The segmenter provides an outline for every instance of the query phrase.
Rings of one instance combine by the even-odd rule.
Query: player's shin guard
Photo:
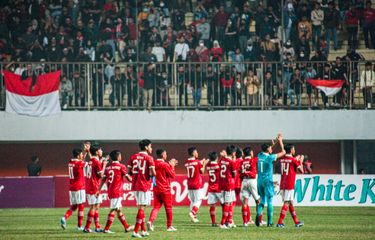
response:
[[[96,229],[100,229],[101,228],[99,219],[99,215],[98,210],[96,210],[94,216],[95,225]]]
[[[108,216],[105,228],[104,230],[107,231],[109,230],[114,220],[115,214],[116,213],[109,213]]]
[[[138,209],[138,212],[136,218],[136,222],[134,230],[135,233],[138,233],[140,227],[143,221],[144,215],[144,210],[142,209]]]
[[[287,205],[283,205],[281,209],[279,220],[278,219],[278,224],[282,224],[284,219],[286,215],[287,210],[288,212],[288,207]]]
[[[68,209],[64,215],[65,220],[67,220],[77,208],[77,205],[71,205],[69,209]]]
[[[216,215],[215,206],[211,206],[209,212],[210,210],[210,215],[212,224],[216,224]]]
[[[129,226],[126,221],[126,219],[123,213],[120,213],[120,215],[118,215],[118,218],[121,223],[123,226],[125,230],[129,227]]]
[[[92,210],[88,212],[87,217],[85,228],[86,229],[90,229],[90,227],[95,215],[95,210]]]
[[[243,224],[247,223],[249,221],[248,210],[249,206],[247,205],[242,205],[242,210],[241,208],[242,214]]]
[[[82,225],[84,214],[84,204],[79,204],[78,207],[78,227],[82,227]]]
[[[289,210],[293,219],[294,223],[297,224],[298,222],[298,218],[297,220],[295,209],[294,211],[294,207],[291,203],[289,206]]]

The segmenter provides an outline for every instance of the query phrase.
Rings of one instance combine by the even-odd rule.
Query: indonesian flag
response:
[[[344,81],[342,80],[332,80],[308,79],[307,81],[308,83],[324,92],[326,95],[327,96],[333,96],[338,93],[341,89],[344,83]]]
[[[6,112],[37,117],[53,115],[61,113],[61,110],[59,98],[60,77],[61,71],[52,72],[38,76],[33,89],[31,87],[32,81],[32,77],[22,80],[21,81],[21,76],[8,71],[3,71],[6,91]]]

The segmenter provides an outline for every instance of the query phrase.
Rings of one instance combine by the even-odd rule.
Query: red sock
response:
[[[262,223],[262,220],[263,214],[260,214],[259,218],[259,222]]]
[[[138,212],[136,218],[136,222],[134,230],[135,233],[138,233],[139,229],[139,228],[141,225],[143,221],[144,215],[144,210],[142,209],[138,209]]]
[[[71,205],[70,207],[66,212],[64,216],[65,220],[67,220],[77,208],[77,205]]]
[[[124,214],[120,213],[122,214],[118,216],[119,221],[121,222],[125,230],[129,227],[129,226],[126,221]]]
[[[215,206],[211,206],[210,209],[210,215],[212,224],[216,224],[216,215]]]
[[[199,208],[195,206],[194,205],[191,211],[192,212],[195,217],[197,213],[199,209]]]
[[[288,209],[288,206],[287,205],[283,205],[281,210],[280,215],[278,222],[278,224],[282,224],[285,217],[286,213]]]
[[[229,212],[228,216],[228,220],[226,220],[230,223],[233,223],[233,220],[234,206],[232,205],[230,206],[229,207],[228,213]]]
[[[298,222],[298,218],[297,220],[296,214],[294,208],[294,207],[291,203],[289,206],[289,210],[292,216],[294,223],[297,224]]]
[[[82,227],[82,225],[84,214],[84,204],[79,204],[78,207],[78,227]]]
[[[98,210],[96,210],[94,216],[95,225],[96,229],[100,229],[101,228],[99,219],[99,215]]]
[[[250,222],[251,219],[250,206],[247,206],[247,222]]]
[[[242,205],[242,210],[241,208],[242,213],[242,217],[243,221],[244,224],[248,222],[248,213],[247,209],[250,207],[247,205]]]
[[[114,220],[115,214],[116,213],[109,213],[108,216],[106,225],[104,230],[107,231],[109,230]]]
[[[143,214],[141,226],[141,230],[143,231],[147,231],[145,224],[145,216],[143,212]]]
[[[172,207],[168,207],[167,209],[166,207],[166,213],[167,223],[167,227],[168,227],[172,226],[173,214]]]
[[[95,210],[91,210],[93,211],[89,211],[87,215],[86,226],[85,224],[85,229],[90,229],[91,224],[93,220],[95,214]]]
[[[223,212],[222,216],[221,225],[224,225],[226,222],[228,218],[229,212],[229,210],[230,206],[226,205],[224,205],[223,208]]]

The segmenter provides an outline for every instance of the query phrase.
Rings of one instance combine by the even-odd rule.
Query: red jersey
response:
[[[151,182],[150,169],[155,167],[155,164],[152,156],[149,155],[145,152],[138,152],[140,153],[133,154],[130,158],[128,163],[128,167],[132,169],[132,191],[141,191],[145,192],[149,190],[151,186]]]
[[[87,180],[86,185],[86,193],[89,194],[96,194],[96,193],[99,189],[100,184],[101,180],[100,172],[104,169],[102,169],[102,164],[97,157],[92,157],[88,163],[87,168],[87,172],[86,176]]]
[[[122,164],[118,161],[113,161],[105,170],[105,175],[107,179],[106,184],[107,182],[108,196],[111,199],[123,197],[124,192],[123,187],[123,179],[127,172],[125,165]]]
[[[201,172],[200,172],[203,166],[201,163],[201,161],[199,159],[191,158],[189,159],[188,159],[185,165],[185,166],[187,170],[187,179],[188,189],[190,190],[194,190],[201,189],[202,187],[202,183]]]
[[[168,163],[161,159],[157,159],[155,162],[155,170],[157,173],[156,177],[155,175],[156,181],[156,185],[153,190],[155,191],[153,192],[166,193],[171,193],[170,179],[173,179],[175,176],[175,169]]]
[[[220,174],[220,166],[218,162],[214,161],[210,161],[207,165],[206,168],[208,172],[209,176],[209,181],[208,192],[220,192],[219,182]]]
[[[241,188],[241,181],[240,174],[238,174],[238,171],[241,165],[242,159],[243,158],[237,158],[235,162],[235,169],[236,173],[235,180],[235,188]]]
[[[257,168],[258,158],[256,157],[252,158],[250,157],[246,157],[241,161],[239,171],[241,180],[242,179],[247,178],[254,179],[256,178],[257,172]]]
[[[219,164],[220,166],[220,178],[219,182],[220,188],[222,191],[231,191],[235,189],[235,186],[234,177],[232,177],[232,174],[235,173],[236,166],[236,162],[229,158],[224,158],[226,157],[222,158],[221,159]]]
[[[85,167],[87,163],[84,161],[76,159],[71,159],[68,164],[69,173],[70,185],[69,190],[72,191],[76,191],[83,190],[85,189],[85,185],[84,168]]]
[[[295,185],[296,173],[297,167],[300,166],[300,162],[295,158],[293,156],[287,155],[280,159],[281,175],[280,189],[285,190],[294,190]]]

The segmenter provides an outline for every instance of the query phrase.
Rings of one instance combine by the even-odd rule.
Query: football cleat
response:
[[[196,216],[191,212],[190,211],[189,216],[192,222],[196,223],[200,221],[196,218]]]
[[[228,227],[227,226],[223,224],[224,225],[220,224],[219,227],[221,229],[228,229]]]
[[[277,224],[276,227],[281,228],[285,228],[285,226],[282,222],[281,224]]]
[[[172,226],[171,226],[167,228],[167,232],[171,232],[176,231],[178,230]]]
[[[110,230],[104,230],[103,233],[108,234],[113,234],[116,233]]]
[[[227,223],[226,227],[227,225],[227,228],[236,228],[237,227],[234,223],[234,222],[230,223]]]
[[[210,226],[214,227],[218,227],[218,224],[216,223],[212,223],[212,225]]]
[[[88,229],[84,228],[83,232],[86,233],[91,233],[94,232],[90,229]]]
[[[299,222],[298,221],[296,225],[295,223],[295,227],[299,227],[297,228],[304,226],[304,222],[300,221]]]
[[[249,227],[249,223],[247,222],[243,224],[243,227]]]
[[[97,233],[102,233],[104,230],[100,228],[96,228],[95,231]]]
[[[142,237],[139,233],[133,232],[132,235],[132,237],[137,238],[142,238]]]
[[[60,219],[60,223],[63,230],[66,230],[66,222],[65,217],[63,217]]]
[[[77,229],[79,231],[83,231],[84,229],[84,227],[82,226],[78,226]]]
[[[259,221],[260,216],[258,215],[256,215],[255,224],[258,228],[260,225],[260,219]]]
[[[125,232],[129,232],[133,230],[134,230],[134,225],[132,225],[125,229]]]
[[[141,234],[142,237],[146,237],[150,235],[147,231],[142,231]]]
[[[267,227],[274,227],[273,224],[269,223],[268,225],[267,223]]]
[[[147,223],[147,230],[150,231],[154,231],[154,227],[152,223],[149,221]]]

